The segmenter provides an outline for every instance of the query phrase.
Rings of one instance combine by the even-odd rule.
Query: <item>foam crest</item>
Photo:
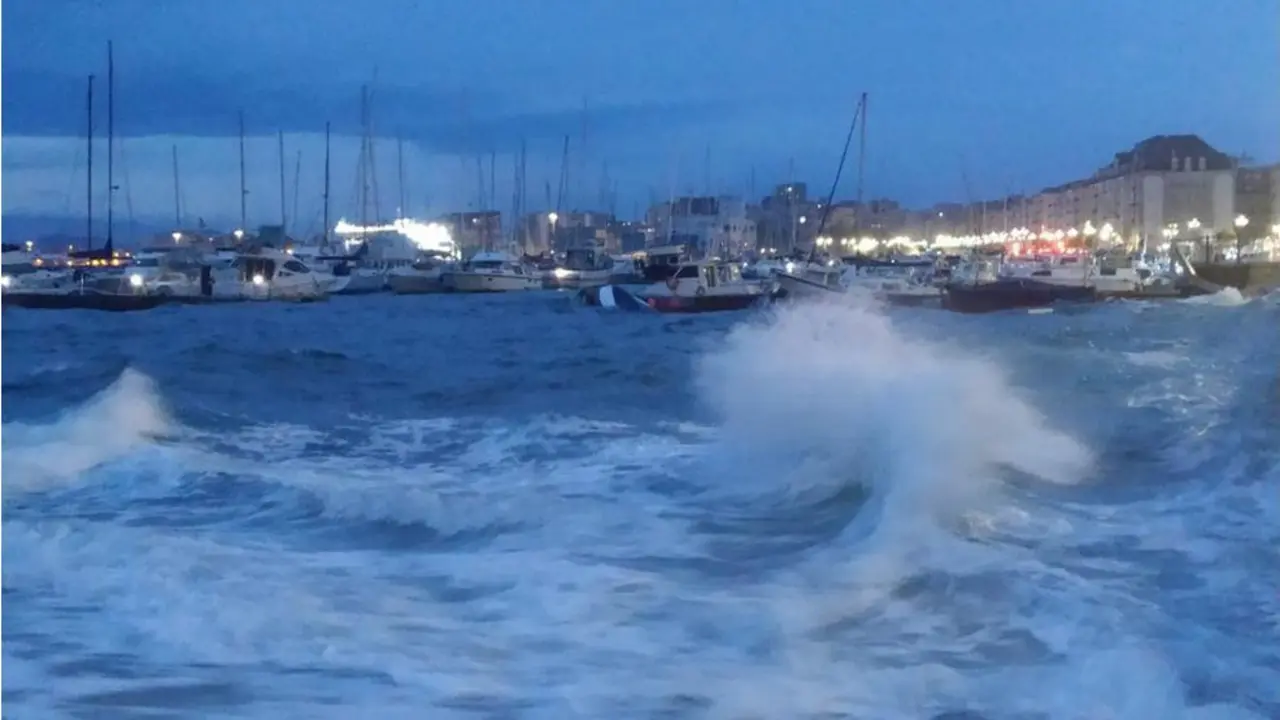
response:
[[[1236,307],[1249,303],[1251,299],[1244,296],[1238,288],[1228,286],[1215,293],[1187,298],[1181,301],[1186,304],[1201,305],[1208,305],[1222,307]]]
[[[995,364],[953,348],[903,336],[887,319],[863,305],[821,304],[783,308],[763,323],[738,326],[728,335],[723,349],[706,355],[697,371],[701,395],[723,422],[725,448],[744,475],[771,483],[781,476],[789,487],[800,491],[857,482],[870,488],[882,514],[878,531],[909,530],[920,522],[973,509],[997,485],[1001,470],[1007,468],[1054,483],[1073,483],[1089,473],[1092,455],[1079,442],[1049,427],[1042,415],[1020,396]]]
[[[148,443],[171,428],[171,421],[153,381],[145,375],[127,368],[114,383],[83,404],[66,412],[48,424],[5,423],[4,428],[2,468],[5,492],[37,490],[72,481],[83,472],[123,456]]]

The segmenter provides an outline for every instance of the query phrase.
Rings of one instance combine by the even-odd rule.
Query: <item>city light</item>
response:
[[[340,219],[334,227],[335,234],[342,236],[364,236],[371,233],[396,232],[406,237],[421,250],[453,254],[456,249],[454,241],[448,228],[440,223],[423,223],[410,219],[400,218],[387,225],[369,226],[359,226]]]

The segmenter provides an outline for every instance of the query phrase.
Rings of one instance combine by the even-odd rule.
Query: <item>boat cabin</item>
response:
[[[664,282],[673,276],[680,268],[682,264],[689,262],[689,253],[685,245],[672,245],[651,248],[634,254],[633,259],[636,269],[644,278],[649,283]]]
[[[299,260],[285,254],[270,253],[272,254],[241,255],[234,261],[233,266],[237,271],[239,279],[243,282],[259,285],[287,280],[296,280],[303,276],[311,276],[311,270]]]
[[[465,263],[464,271],[475,273],[495,273],[521,275],[527,275],[525,266],[506,253],[490,251],[483,251],[475,254]]]
[[[673,295],[731,294],[751,293],[755,287],[744,282],[739,264],[719,261],[685,262],[678,266],[674,274],[664,283]]]
[[[610,268],[613,264],[612,258],[600,248],[594,247],[569,248],[565,252],[565,260],[558,266],[566,270],[577,271],[603,270]]]

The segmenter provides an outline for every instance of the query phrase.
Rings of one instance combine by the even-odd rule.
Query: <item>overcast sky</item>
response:
[[[3,9],[3,196],[5,213],[84,213],[85,77],[97,73],[97,131],[105,132],[106,41],[115,45],[118,213],[127,202],[138,217],[173,217],[172,147],[178,150],[183,213],[215,222],[238,222],[237,111],[245,111],[251,223],[278,221],[280,210],[278,131],[286,133],[286,213],[293,214],[294,176],[301,151],[297,207],[303,226],[319,218],[325,121],[333,123],[333,215],[354,216],[360,84],[371,83],[382,213],[389,216],[398,202],[396,137],[403,138],[408,210],[418,213],[470,208],[478,204],[477,154],[488,177],[491,153],[496,153],[498,206],[510,208],[514,150],[527,142],[529,204],[540,206],[557,181],[563,135],[571,135],[570,206],[597,205],[606,162],[624,215],[672,190],[746,193],[795,177],[826,193],[859,91],[870,92],[866,192],[916,205],[1034,189],[1086,175],[1135,142],[1156,133],[1197,133],[1223,151],[1274,161],[1280,153],[1280,0],[884,0],[364,0],[6,0]],[[96,156],[95,173],[106,170],[104,145]],[[840,194],[852,195],[854,173],[848,172]]]

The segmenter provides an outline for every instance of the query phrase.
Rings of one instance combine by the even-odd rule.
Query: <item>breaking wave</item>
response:
[[[1228,378],[1203,376],[1202,348],[1187,344],[1117,342],[1103,319],[1064,319],[1060,330],[1108,347],[1088,355],[1115,424],[1154,423],[1171,438],[1156,451],[1084,441],[1047,416],[1015,378],[1016,344],[981,354],[913,315],[913,322],[856,303],[788,306],[728,327],[694,323],[640,326],[592,355],[599,367],[571,397],[608,397],[604,405],[566,408],[565,395],[543,394],[538,402],[435,412],[409,398],[394,413],[385,395],[356,409],[361,393],[390,392],[382,379],[353,377],[340,396],[353,411],[284,423],[255,401],[300,402],[304,419],[318,396],[271,395],[272,379],[247,372],[221,385],[255,395],[217,401],[157,362],[123,372],[110,387],[46,422],[7,422],[4,429],[5,701],[38,714],[100,714],[120,708],[201,715],[626,717],[753,718],[1263,718],[1280,708],[1273,669],[1280,667],[1280,600],[1268,584],[1280,507],[1265,484],[1280,481],[1273,435],[1237,423]],[[357,367],[364,356],[430,358],[437,337],[421,347],[350,352],[258,348],[259,357],[294,357],[292,387],[331,382],[333,357]],[[465,372],[485,382],[519,388],[511,377],[539,369],[475,361]],[[1016,332],[1024,318],[983,319],[987,337]],[[1135,443],[1145,435],[1135,428],[1104,441]],[[592,387],[589,383],[631,383],[637,393]],[[1260,312],[1260,308],[1196,308],[1195,312]],[[1061,347],[1029,332],[1019,343]],[[571,322],[561,313],[521,322]],[[642,380],[670,379],[659,393]]]

